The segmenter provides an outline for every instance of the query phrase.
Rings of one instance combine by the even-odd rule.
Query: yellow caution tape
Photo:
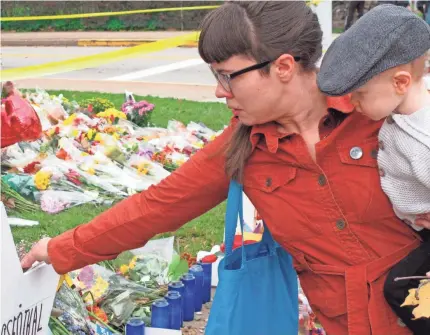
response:
[[[166,8],[137,10],[114,12],[88,13],[76,14],[57,15],[43,16],[34,16],[12,17],[1,17],[0,21],[4,22],[11,21],[22,21],[45,20],[67,19],[90,18],[94,17],[115,16],[137,14],[151,13],[166,12],[179,11],[200,10],[213,9],[219,7],[219,5],[214,5],[210,6],[204,6],[182,7]]]
[[[199,32],[182,35],[177,37],[169,38],[124,49],[106,52],[94,55],[79,57],[67,60],[46,63],[42,64],[9,69],[0,71],[0,77],[2,81],[23,79],[43,76],[95,67],[109,63],[131,58],[148,53],[161,51],[165,49],[173,48],[184,44],[197,41],[199,36]]]

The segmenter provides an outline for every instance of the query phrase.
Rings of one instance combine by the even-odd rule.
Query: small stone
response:
[[[202,315],[195,315],[194,320],[195,321],[200,321],[202,317],[200,316]]]

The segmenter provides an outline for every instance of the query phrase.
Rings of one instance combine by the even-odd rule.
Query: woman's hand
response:
[[[50,263],[50,260],[48,254],[48,244],[51,239],[52,238],[43,238],[32,247],[29,253],[25,255],[23,259],[21,261],[21,267],[25,269],[26,269],[30,268],[33,264],[33,263],[37,261],[41,262]]]
[[[426,229],[430,229],[430,213],[426,213],[428,214],[423,214],[417,215],[415,222],[416,225],[422,227]]]

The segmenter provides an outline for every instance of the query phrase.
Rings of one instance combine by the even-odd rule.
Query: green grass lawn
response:
[[[166,127],[168,121],[174,119],[186,124],[191,121],[200,122],[215,130],[222,129],[229,121],[231,114],[223,103],[204,103],[182,100],[140,96],[135,96],[136,100],[147,100],[156,105],[151,120],[156,126]],[[13,234],[16,242],[23,241],[31,243],[43,236],[55,236],[78,225],[89,221],[107,208],[93,205],[81,205],[54,215],[47,214],[42,211],[30,214],[14,213],[11,216],[40,221],[39,225],[34,227],[12,228]],[[218,244],[222,241],[223,235],[225,204],[221,204],[207,213],[186,224],[175,233],[159,235],[164,237],[174,235],[180,244],[180,251],[194,254],[200,250],[209,250],[214,244]],[[62,94],[70,100],[79,100],[96,97],[108,98],[119,110],[124,100],[124,94],[111,94],[92,92],[62,91],[48,91],[55,95]]]

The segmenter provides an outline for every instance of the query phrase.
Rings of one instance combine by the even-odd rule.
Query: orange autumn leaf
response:
[[[430,318],[430,280],[421,280],[421,283],[417,289],[409,289],[409,293],[401,307],[406,306],[417,306],[412,312],[415,318],[414,319],[426,318]]]

